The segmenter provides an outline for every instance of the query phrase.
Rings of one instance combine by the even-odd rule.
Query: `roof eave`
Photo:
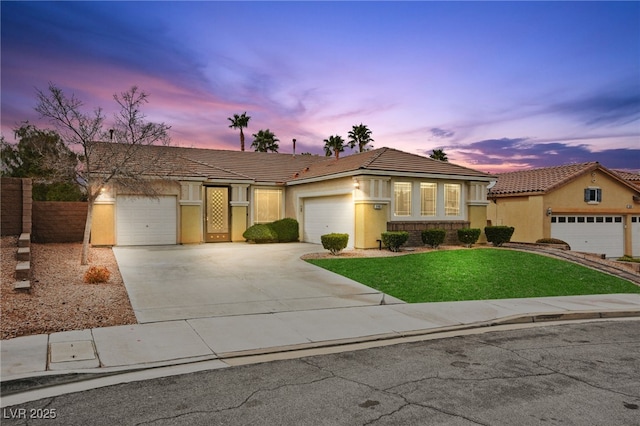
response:
[[[489,182],[495,179],[493,176],[475,176],[463,175],[441,174],[430,173],[412,172],[387,171],[383,170],[374,170],[366,169],[359,169],[338,173],[312,177],[303,179],[299,179],[286,182],[288,186],[310,183],[328,180],[361,175],[378,176],[385,176],[411,178],[436,179],[453,180],[474,181]]]
[[[493,193],[489,192],[487,196],[488,199],[502,198],[515,197],[530,196],[534,196],[545,195],[548,191],[524,191],[520,192],[512,191],[514,192],[500,193]]]

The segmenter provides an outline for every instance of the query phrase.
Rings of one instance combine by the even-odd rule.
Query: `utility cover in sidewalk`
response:
[[[50,343],[50,363],[64,362],[88,360],[94,360],[96,357],[92,341],[76,341],[72,342],[68,342]]]

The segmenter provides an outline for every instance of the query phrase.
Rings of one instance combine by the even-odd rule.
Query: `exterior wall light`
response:
[[[547,216],[551,216],[552,215],[552,211],[551,207],[549,207],[546,212]]]
[[[360,187],[359,182],[358,180],[355,180],[353,186],[354,184],[354,188],[358,189]]]

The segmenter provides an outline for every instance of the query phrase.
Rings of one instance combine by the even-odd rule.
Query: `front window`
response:
[[[421,216],[436,216],[437,183],[420,183],[421,199]]]
[[[599,188],[597,188],[590,187],[585,189],[584,196],[584,201],[588,203],[593,204],[600,203],[602,200],[602,190]]]
[[[460,216],[461,200],[461,184],[444,184],[444,193],[445,215],[448,216]]]
[[[254,192],[254,223],[269,223],[281,219],[282,207],[282,191],[278,189],[260,189],[256,188]]]
[[[411,188],[412,186],[410,182],[395,182],[394,185],[394,200],[395,204],[394,215],[397,216],[411,216]]]

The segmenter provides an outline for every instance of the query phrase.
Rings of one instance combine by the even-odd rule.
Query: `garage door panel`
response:
[[[306,242],[321,244],[321,236],[330,233],[344,233],[349,234],[348,248],[352,248],[354,243],[354,208],[351,194],[342,196],[337,196],[310,198],[304,200],[304,213],[303,240]]]
[[[579,215],[569,216],[558,215],[552,217],[551,230],[551,237],[560,239],[568,243],[573,251],[606,254],[607,257],[619,257],[623,255],[624,243],[624,230],[622,216],[583,216]]]
[[[177,244],[177,202],[175,196],[162,196],[155,198],[127,196],[118,196],[116,203],[116,211],[117,245],[164,245]]]

